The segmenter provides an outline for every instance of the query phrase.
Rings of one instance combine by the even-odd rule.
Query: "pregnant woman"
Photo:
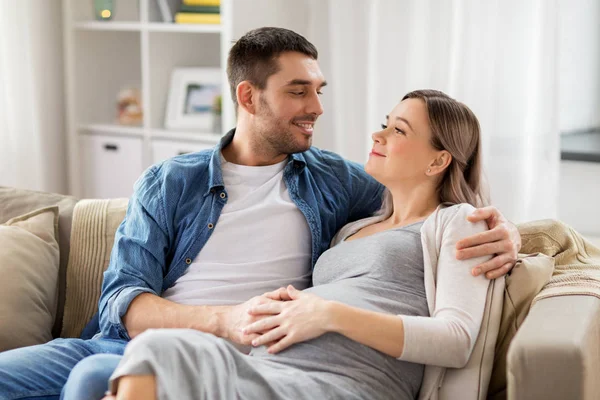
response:
[[[249,312],[271,315],[243,329],[252,338],[254,347],[249,355],[243,354],[225,340],[194,330],[150,330],[136,337],[127,347],[121,363],[111,378],[111,398],[138,399],[415,399],[422,390],[424,364],[460,368],[467,363],[480,330],[489,281],[483,276],[470,275],[472,268],[486,261],[487,257],[458,261],[454,253],[457,240],[487,230],[484,222],[474,224],[465,219],[475,208],[488,203],[481,184],[480,124],[469,108],[438,91],[425,90],[408,93],[386,118],[382,130],[373,134],[373,149],[364,169],[387,188],[382,209],[376,216],[347,225],[335,236],[331,248],[322,255],[314,268],[313,287],[301,292],[289,287],[270,293],[271,297],[283,301],[257,306]]]

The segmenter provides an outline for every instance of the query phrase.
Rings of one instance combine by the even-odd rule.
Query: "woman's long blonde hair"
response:
[[[437,150],[447,150],[452,156],[452,160],[439,181],[437,189],[437,194],[441,203],[468,203],[476,207],[481,207],[489,204],[489,196],[487,188],[483,182],[481,154],[480,125],[474,113],[464,104],[453,99],[441,91],[433,90],[417,90],[407,94],[401,99],[420,99],[425,103],[431,132],[431,144]],[[390,191],[385,191],[384,200],[380,214],[391,215],[393,206]]]

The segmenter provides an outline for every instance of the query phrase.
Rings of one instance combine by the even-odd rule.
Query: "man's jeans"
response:
[[[71,371],[80,360],[95,354],[111,354],[122,355],[126,345],[126,341],[108,339],[94,339],[90,340],[74,339],[56,339],[46,344],[11,350],[0,353],[0,400],[26,399],[31,400],[58,400]],[[107,371],[102,372],[102,368],[99,364],[98,372],[106,375]],[[107,389],[107,381],[105,381],[102,393]],[[114,362],[106,366],[114,369]],[[88,387],[89,394],[94,391],[92,387]]]
[[[99,400],[103,398],[105,393],[108,388],[108,382],[110,377],[116,369],[122,357],[121,355],[107,354],[97,354],[86,358],[77,364],[71,373],[61,395],[61,400]]]

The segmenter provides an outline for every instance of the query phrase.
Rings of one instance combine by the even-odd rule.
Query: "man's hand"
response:
[[[253,323],[261,320],[266,317],[270,316],[270,314],[261,315],[256,313],[251,314],[250,310],[255,308],[260,305],[272,303],[278,303],[278,301],[270,298],[265,295],[261,295],[253,298],[241,304],[226,308],[221,317],[220,326],[221,328],[218,336],[228,339],[236,343],[249,346],[254,336],[250,336],[242,334],[242,329]]]
[[[494,255],[494,258],[474,268],[471,273],[475,276],[485,272],[487,279],[494,279],[504,275],[511,271],[517,259],[519,251],[521,247],[521,237],[516,227],[506,219],[495,207],[491,206],[490,207],[480,208],[474,211],[467,219],[471,222],[476,222],[484,220],[488,223],[489,230],[469,237],[459,241],[456,246],[457,252],[457,259],[462,260],[487,255]]]

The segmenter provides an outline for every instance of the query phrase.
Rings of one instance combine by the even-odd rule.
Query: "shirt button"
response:
[[[224,199],[226,198],[226,194],[223,192],[221,192],[220,195],[221,198]]]
[[[186,261],[186,264],[190,265],[192,263],[192,259],[190,258],[186,258],[185,263]]]
[[[208,224],[208,229],[213,229],[214,227],[215,226],[211,223]]]

